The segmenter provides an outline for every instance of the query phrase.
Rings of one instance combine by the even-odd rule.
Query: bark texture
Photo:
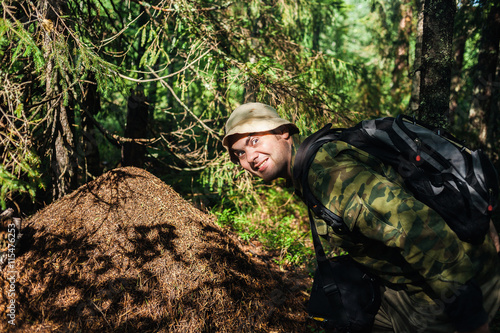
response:
[[[418,115],[420,119],[432,125],[440,127],[447,127],[449,111],[450,85],[451,79],[451,66],[453,61],[452,52],[453,30],[453,25],[456,8],[456,3],[452,0],[425,0],[424,7],[423,40],[422,38],[422,56],[420,90],[420,97]]]

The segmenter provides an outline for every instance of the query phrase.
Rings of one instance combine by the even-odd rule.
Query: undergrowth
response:
[[[221,203],[212,209],[212,213],[216,215],[219,225],[232,228],[244,241],[256,241],[262,244],[267,250],[277,254],[276,262],[281,266],[301,266],[309,264],[314,255],[314,251],[311,243],[306,208],[298,198],[293,195],[293,190],[277,184],[271,185],[256,185],[244,195],[240,193],[224,193]]]

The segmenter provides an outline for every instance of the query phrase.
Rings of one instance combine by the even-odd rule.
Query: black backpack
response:
[[[302,184],[302,192],[298,194],[308,206],[311,228],[318,266],[316,271],[308,307],[310,317],[321,322],[327,328],[334,328],[336,332],[369,332],[381,302],[377,278],[372,276],[353,260],[347,257],[340,260],[331,261],[326,257],[312,217],[312,213],[326,221],[338,235],[350,232],[340,217],[329,210],[312,194],[308,182],[308,170],[317,152],[322,145],[333,140],[344,141],[374,156],[395,168],[403,178],[407,187],[416,198],[439,213],[461,240],[476,244],[481,243],[489,229],[491,215],[497,204],[499,186],[497,174],[493,164],[481,150],[471,151],[446,132],[431,128],[408,117],[400,116],[396,118],[390,117],[364,121],[351,128],[345,129],[332,129],[331,124],[305,139],[297,151],[293,169],[293,177]]]
[[[400,115],[396,118],[389,117],[363,121],[355,126],[347,129],[332,129],[330,124],[309,137],[302,143],[297,152],[293,170],[293,177],[301,182],[303,191],[299,194],[316,215],[332,225],[335,231],[341,234],[346,231],[342,219],[327,209],[312,195],[307,182],[308,170],[317,151],[324,143],[335,140],[344,141],[376,157],[383,162],[394,167],[403,178],[406,186],[416,198],[439,213],[461,240],[474,244],[481,244],[488,230],[492,213],[497,205],[499,190],[498,175],[491,161],[481,150],[472,151],[448,133],[439,129],[434,129],[409,117]]]

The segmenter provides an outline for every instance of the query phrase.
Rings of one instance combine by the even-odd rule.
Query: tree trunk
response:
[[[319,53],[320,49],[320,44],[319,46],[321,31],[322,33],[322,28],[324,24],[323,16],[321,12],[319,11],[323,9],[323,8],[318,9],[315,5],[312,10],[312,44],[311,49]]]
[[[420,103],[420,96],[422,56],[423,25],[424,21],[424,0],[417,0],[418,11],[417,22],[417,26],[415,50],[415,58],[413,67],[412,84],[412,89],[410,103],[410,110],[412,115],[417,115]]]
[[[76,188],[77,182],[77,160],[74,148],[74,136],[72,130],[73,124],[68,116],[68,108],[67,108],[60,104],[56,109],[57,114],[52,125],[54,130],[53,141],[51,147],[52,186],[53,188],[52,194],[54,199],[57,199],[69,193],[72,189]]]
[[[97,89],[97,85],[95,84],[85,83],[84,88],[83,105],[84,111],[82,114],[82,129],[83,163],[85,174],[84,176],[87,181],[89,177],[95,177],[101,175],[102,171],[100,160],[99,150],[95,134],[95,127],[91,119],[94,116],[100,111],[100,98]],[[94,76],[90,75],[89,80],[94,81]]]
[[[50,125],[50,142],[49,153],[51,164],[52,194],[53,199],[57,199],[69,193],[72,189],[76,188],[77,182],[77,169],[78,165],[75,150],[74,135],[73,131],[74,125],[74,110],[70,107],[64,105],[62,99],[56,99],[55,102],[48,103],[47,106],[52,114]],[[57,95],[60,90],[56,83],[59,76],[55,73],[51,80],[46,81],[47,86],[46,88],[47,96],[52,96]],[[50,60],[47,67],[50,71],[53,67],[52,60]]]
[[[243,103],[257,102],[257,97],[260,91],[259,83],[253,77],[249,75],[247,80],[244,85],[244,96]],[[253,48],[256,49],[262,47],[259,42],[261,35],[260,31],[264,30],[266,27],[264,23],[262,18],[259,18],[254,21],[251,33],[251,43]],[[257,63],[257,58],[254,54],[250,54],[248,61],[252,64]],[[247,10],[249,17],[252,17],[250,7]]]
[[[422,56],[420,90],[420,100],[418,114],[418,118],[432,125],[440,127],[447,127],[449,112],[451,74],[451,66],[453,62],[452,54],[453,26],[456,4],[454,0],[425,0],[424,9],[424,17],[422,47]]]
[[[396,49],[395,62],[392,74],[392,82],[391,93],[395,106],[399,109],[402,101],[402,97],[408,94],[408,87],[404,78],[408,75],[409,69],[409,38],[411,31],[411,25],[413,13],[412,12],[412,7],[408,0],[404,0],[400,6],[400,10],[401,16],[398,31],[398,37],[396,43]]]
[[[74,111],[71,105],[71,96],[68,96],[69,103],[64,104],[63,94],[65,94],[58,81],[63,80],[69,81],[68,77],[63,77],[70,75],[63,68],[55,69],[54,59],[54,55],[58,51],[54,50],[58,38],[61,38],[64,31],[59,22],[59,15],[63,15],[63,9],[64,3],[61,1],[39,1],[39,9],[46,21],[51,22],[43,30],[43,44],[44,56],[47,61],[47,65],[45,75],[45,83],[46,99],[51,100],[47,104],[47,110],[50,119],[49,126],[50,133],[48,155],[50,156],[52,185],[52,193],[53,199],[57,199],[69,193],[72,189],[76,188],[77,182],[77,173],[78,163],[75,148],[74,135],[73,131],[74,125]]]
[[[500,27],[500,4],[496,1],[492,2],[482,1],[482,8],[491,7],[483,26],[474,85],[474,95],[469,115],[471,124],[474,129],[478,131],[480,144],[487,149],[490,153],[497,152],[494,142],[494,138],[498,136],[498,132],[499,122],[497,114],[494,110],[498,111],[498,90],[500,86],[496,72],[499,61]]]
[[[146,98],[143,92],[139,90],[131,92],[131,96],[128,99],[128,104],[127,123],[125,131],[125,137],[133,139],[136,138],[146,138],[148,131],[148,103],[146,102]],[[134,166],[142,168],[145,162],[146,148],[144,145],[133,141],[123,143],[122,150],[122,166]]]
[[[127,108],[127,122],[125,130],[125,138],[132,139],[146,138],[148,133],[148,128],[149,104],[145,95],[143,86],[139,86],[134,90],[131,89],[131,94],[128,99]],[[122,146],[122,166],[135,166],[140,168],[144,168],[146,153],[147,151],[145,145],[132,141],[128,142],[124,142]],[[146,12],[145,8],[141,6],[140,15],[138,22],[140,27],[145,27],[148,21],[147,18],[148,13]],[[137,58],[136,60],[139,64],[145,51],[145,46],[141,40],[138,45]]]

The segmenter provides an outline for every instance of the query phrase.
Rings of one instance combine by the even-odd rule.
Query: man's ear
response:
[[[282,137],[283,135],[283,139],[287,140],[289,139],[291,135],[290,134],[290,130],[289,132],[288,128],[285,127],[283,130]]]
[[[273,131],[276,132],[274,133],[281,135],[282,138],[286,140],[288,140],[289,139],[291,135],[290,136],[290,131],[288,127],[289,126],[283,125],[285,126],[281,126]]]

